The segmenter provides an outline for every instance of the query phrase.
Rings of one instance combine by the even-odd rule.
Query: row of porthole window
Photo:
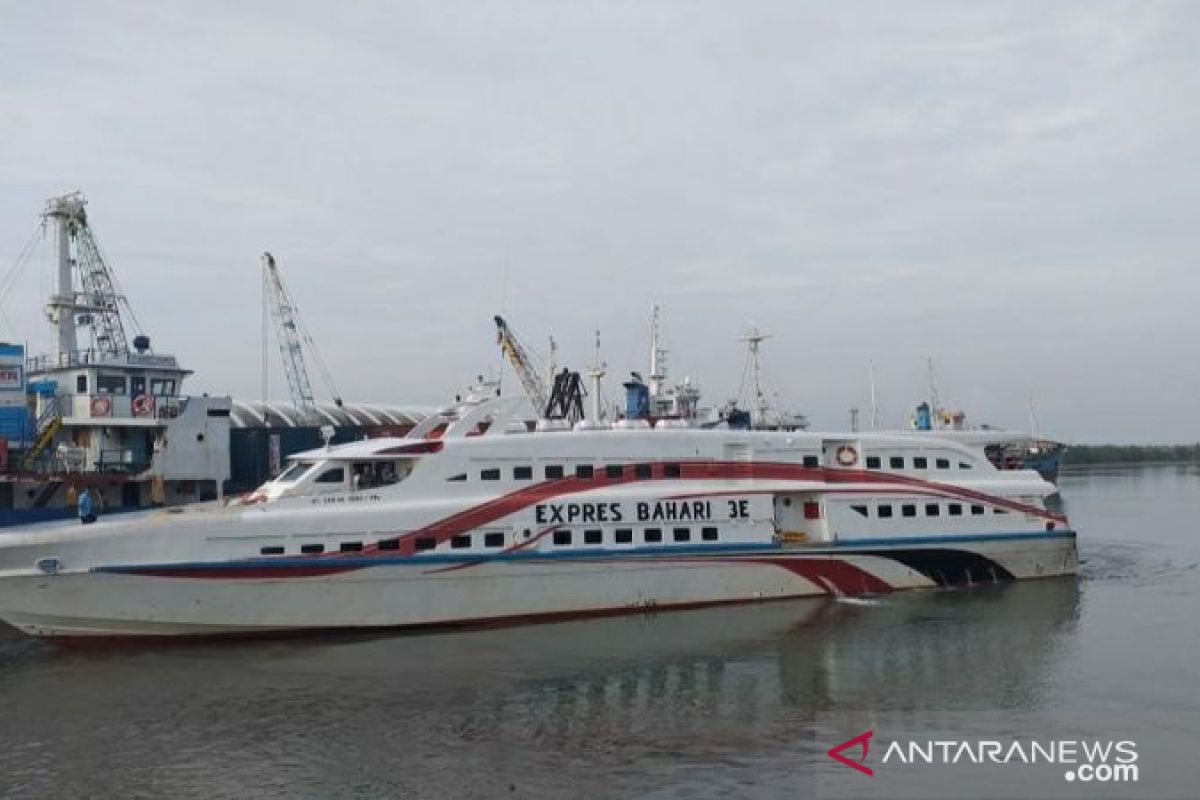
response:
[[[915,470],[923,470],[930,469],[930,458],[923,456],[911,457],[911,468]],[[888,461],[889,469],[905,469],[905,456],[889,456]],[[882,469],[882,456],[867,456],[865,466],[869,469]],[[951,461],[947,458],[935,458],[933,469],[946,470],[951,469]],[[960,461],[957,465],[960,470],[974,469],[971,463]]]
[[[647,463],[639,463],[630,465],[607,465],[599,467],[589,464],[576,465],[573,471],[574,477],[582,479],[592,479],[602,476],[609,479],[620,479],[626,475],[626,470],[632,469],[633,478],[642,479],[650,479],[656,476],[654,467],[658,467],[658,478],[679,478],[681,474],[681,465],[677,463],[665,463],[658,465]],[[533,467],[526,465],[512,467],[511,479],[515,481],[526,481],[533,480]],[[566,474],[564,465],[545,465],[543,469],[543,477],[548,480],[565,478]],[[483,481],[499,481],[503,477],[501,468],[488,468],[480,470],[479,479]],[[448,481],[466,481],[467,477],[466,472],[449,477]]]
[[[469,549],[476,545],[477,539],[473,534],[461,534],[449,538],[450,549]],[[505,534],[501,532],[482,533],[482,546],[489,549],[502,548],[505,543]],[[582,531],[581,542],[586,545],[604,545],[604,532],[600,529],[587,529]],[[574,531],[568,529],[554,530],[552,541],[555,546],[568,546],[575,543]],[[613,530],[612,543],[617,544],[632,544],[635,532],[630,528],[618,528]],[[664,531],[660,528],[645,528],[642,532],[642,542],[651,544],[664,542]],[[427,552],[436,549],[438,543],[435,537],[417,537],[414,541],[414,551]],[[691,528],[679,527],[671,529],[671,542],[692,542]],[[347,553],[362,552],[364,543],[358,541],[340,542],[335,552]],[[300,553],[306,555],[322,554],[327,551],[323,543],[307,543],[300,546]],[[719,541],[719,530],[715,527],[705,527],[700,530],[700,541]],[[378,547],[379,551],[396,551],[400,549],[398,539],[379,540]],[[282,545],[263,546],[260,550],[261,555],[283,555],[286,551]]]
[[[960,503],[949,503],[944,506],[947,517],[964,516],[965,512],[973,516],[981,516],[986,514],[987,510],[985,506],[972,504],[968,507]],[[893,504],[878,504],[875,508],[875,518],[888,519],[895,516]],[[899,504],[900,516],[909,518],[918,517],[919,505],[913,503]],[[925,517],[938,517],[943,515],[943,505],[939,503],[926,503],[923,507]],[[870,507],[866,505],[856,504],[851,506],[852,510],[864,517],[871,517]],[[992,512],[998,515],[1010,513],[1004,509],[993,507]]]

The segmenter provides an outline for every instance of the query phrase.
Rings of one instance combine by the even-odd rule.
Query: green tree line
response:
[[[1162,445],[1070,445],[1063,456],[1064,465],[1076,465],[1155,462],[1168,462],[1187,463],[1200,462],[1200,444]]]

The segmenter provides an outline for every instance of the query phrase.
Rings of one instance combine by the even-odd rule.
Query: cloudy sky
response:
[[[869,408],[869,364],[875,363],[884,423],[901,424],[926,390],[926,358],[935,358],[942,399],[980,421],[1027,427],[1031,397],[1044,429],[1072,441],[1195,441],[1200,438],[1200,262],[1200,5],[1183,2],[830,3],[750,2],[26,3],[0,0],[0,277],[5,277],[36,226],[44,198],[77,188],[87,193],[92,221],[147,333],[197,372],[191,388],[258,398],[260,373],[259,253],[274,251],[346,399],[438,405],[479,373],[498,369],[491,315],[503,309],[527,343],[540,351],[553,333],[565,363],[584,367],[599,327],[611,379],[645,366],[650,303],[662,303],[675,376],[692,375],[714,403],[738,392],[745,358],[739,337],[751,322],[773,334],[764,351],[765,376],[780,405],[802,410],[820,427],[845,426],[850,406]],[[44,348],[49,336],[38,305],[48,279],[40,255],[6,281],[0,336]],[[273,355],[273,397],[287,396]]]

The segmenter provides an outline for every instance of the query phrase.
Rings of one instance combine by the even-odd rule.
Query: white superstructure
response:
[[[647,425],[606,428],[581,422],[574,430],[530,432],[509,398],[463,404],[452,414],[432,416],[405,438],[375,439],[298,454],[284,473],[232,506],[212,504],[32,529],[0,538],[0,618],[31,634],[55,636],[227,634],[319,628],[383,627],[540,618],[828,594],[858,594],[1069,574],[1076,568],[1075,536],[1065,518],[1046,509],[1043,500],[1054,488],[1032,471],[998,471],[978,450],[958,441],[871,433],[768,432]]]

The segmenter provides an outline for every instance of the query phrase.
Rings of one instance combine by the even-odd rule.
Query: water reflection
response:
[[[859,721],[881,713],[927,723],[986,702],[991,708],[1026,709],[1039,705],[1059,652],[1074,635],[1081,599],[1076,582],[1051,580],[959,590],[905,593],[866,603],[816,600],[536,626],[425,635],[354,636],[230,645],[65,652],[25,639],[0,639],[0,690],[6,722],[0,731],[0,776],[34,794],[104,789],[115,793],[142,786],[173,795],[211,794],[214,772],[240,793],[255,791],[321,795],[353,784],[368,794],[412,792],[441,796],[486,793],[499,781],[529,796],[625,794],[635,776],[644,790],[646,766],[662,769],[662,780],[682,763],[711,764],[782,750],[811,752],[814,724],[829,711]]]

